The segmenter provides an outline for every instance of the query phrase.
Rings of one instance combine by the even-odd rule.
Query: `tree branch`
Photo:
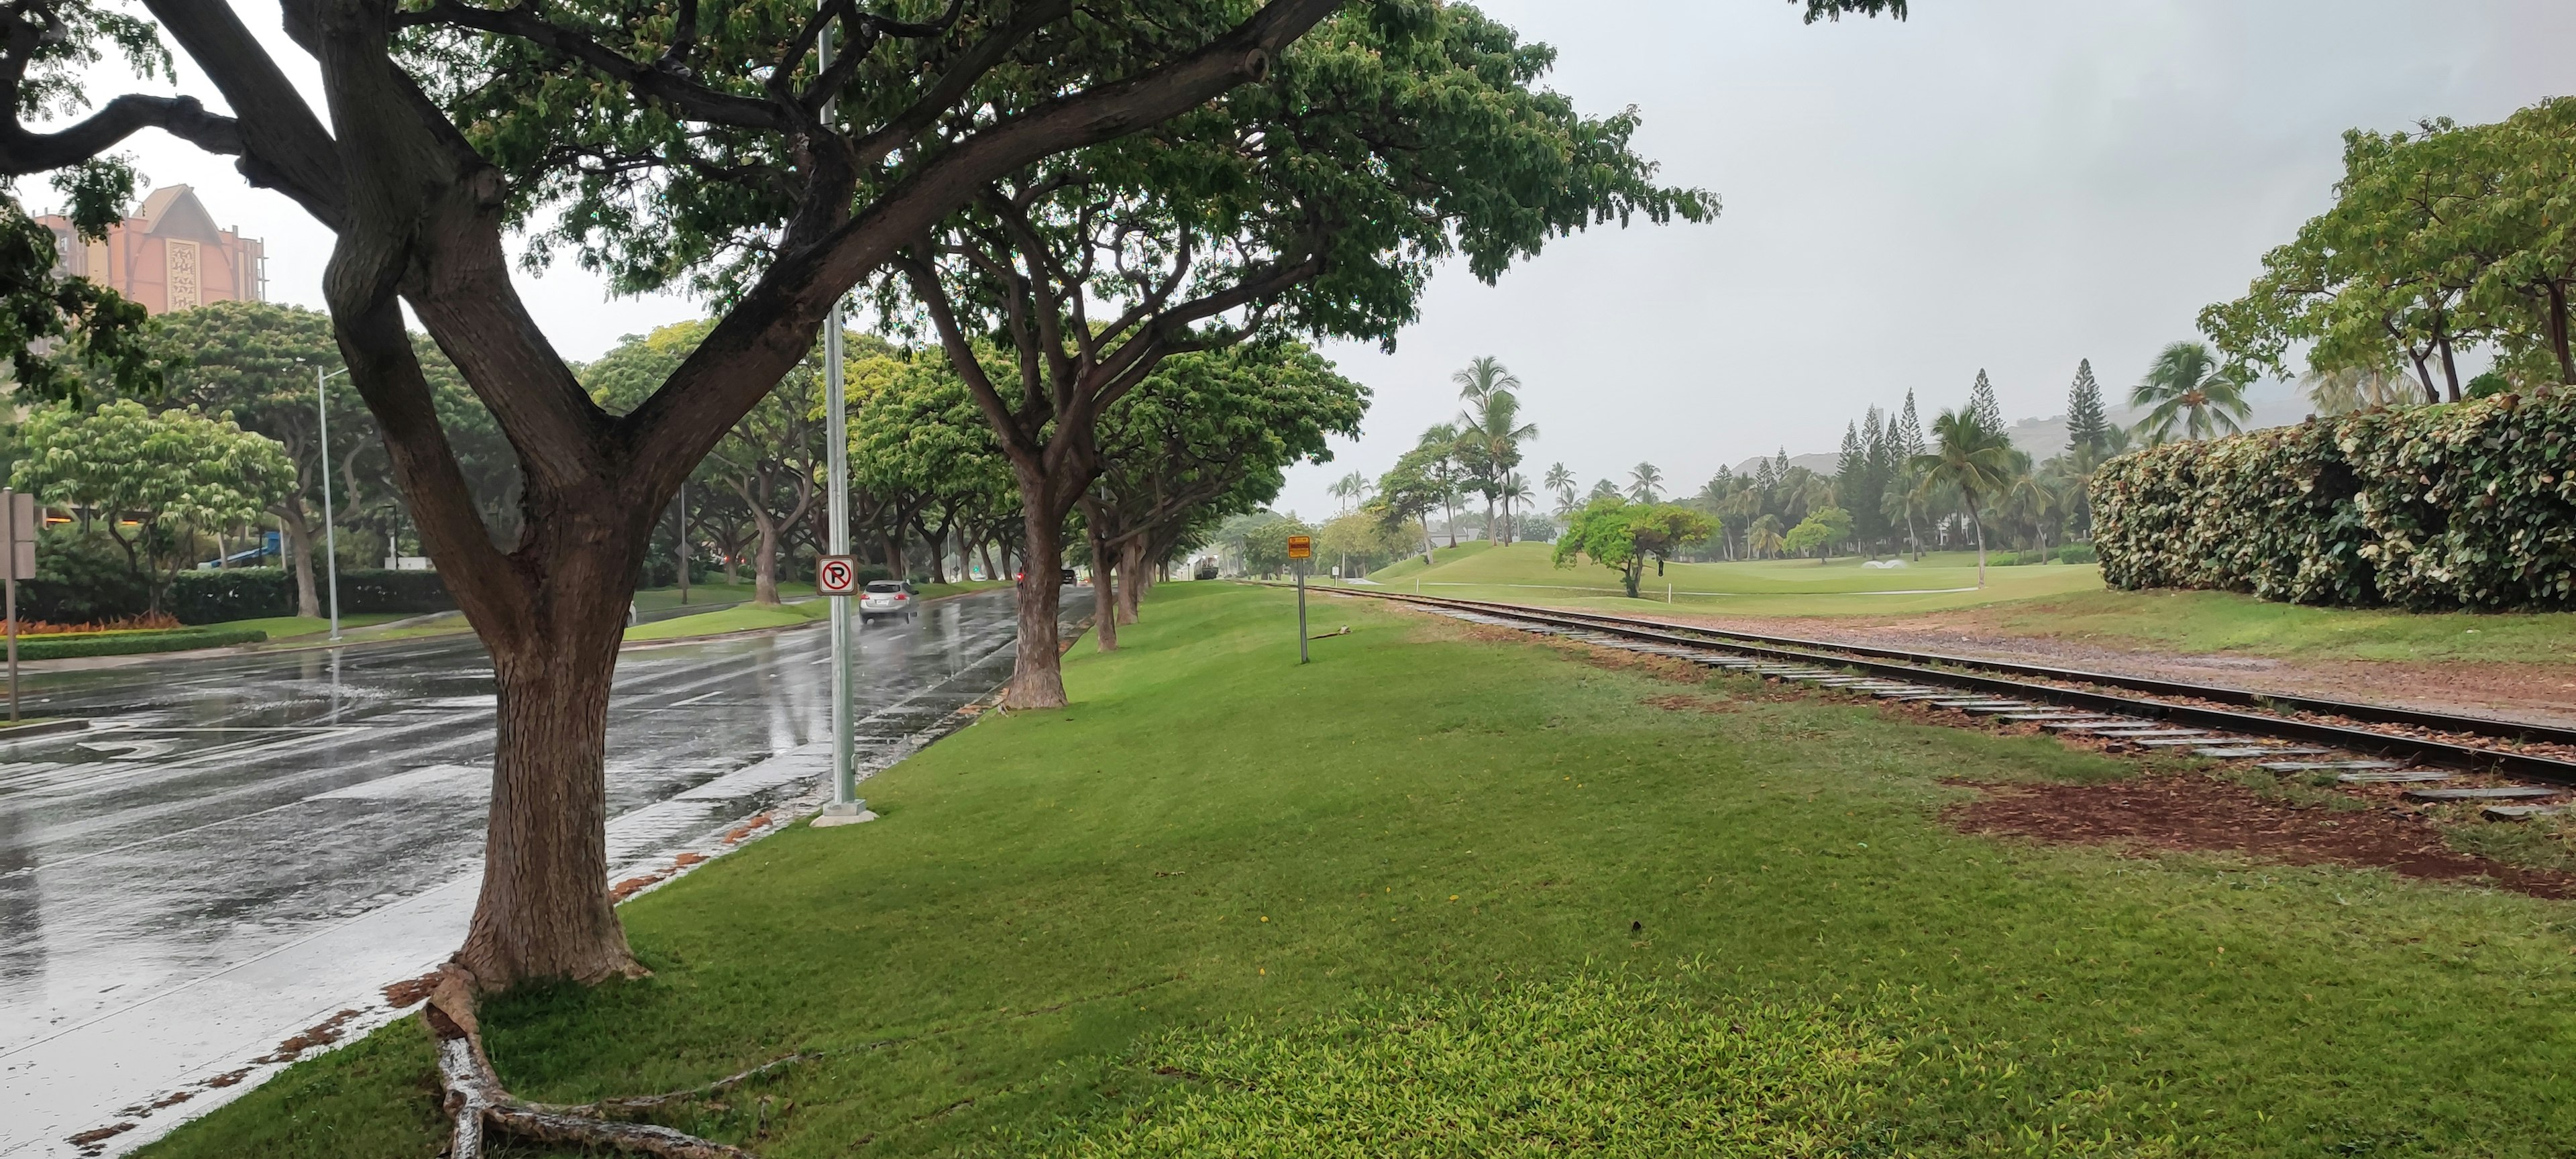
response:
[[[434,0],[430,7],[396,16],[396,27],[439,24],[517,38],[547,49],[628,86],[639,95],[668,106],[690,119],[713,124],[783,131],[794,127],[786,112],[772,102],[732,94],[690,81],[676,70],[636,61],[588,36],[541,19],[530,5],[520,4],[504,9],[490,9],[450,0]]]

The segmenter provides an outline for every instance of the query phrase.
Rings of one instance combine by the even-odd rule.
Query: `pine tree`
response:
[[[1969,401],[1969,409],[1988,431],[2001,432],[2004,428],[2002,412],[1985,370],[1981,368],[1978,372]]]
[[[2097,454],[2108,447],[2109,427],[2099,386],[2090,367],[2089,359],[2080,360],[2078,371],[2070,389],[2067,420],[2070,452],[2080,453],[2089,452]]]
[[[1848,510],[1854,508],[1867,483],[1867,462],[1857,423],[1848,423],[1839,449],[1834,487],[1836,505]]]
[[[1898,425],[1898,436],[1895,440],[1898,451],[1908,459],[1926,453],[1926,445],[1919,420],[1914,392],[1909,388]]]

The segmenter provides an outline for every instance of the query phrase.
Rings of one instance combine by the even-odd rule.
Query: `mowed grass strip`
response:
[[[1954,778],[2113,780],[2138,770],[2055,742],[1901,723],[1867,704],[1769,691],[1727,676],[1695,688],[1530,641],[1357,601],[1319,600],[1316,663],[1299,668],[1288,592],[1185,582],[1159,587],[1118,654],[1073,653],[1071,711],[990,716],[866,785],[877,824],[781,833],[623,908],[630,936],[655,976],[635,983],[519,994],[484,1012],[500,1071],[523,1097],[562,1102],[690,1087],[796,1051],[815,1055],[763,1082],[665,1114],[663,1121],[778,1156],[889,1155],[2560,1155],[2576,1144],[2576,962],[2569,904],[2359,871],[2035,845],[1960,835],[1939,820]],[[422,1156],[441,1145],[425,1038],[411,1020],[290,1072],[147,1151],[148,1155]],[[1670,1130],[1624,1131],[1641,1114]]]
[[[2231,652],[2299,659],[2347,659],[2381,661],[2576,664],[2576,613],[2474,612],[2423,613],[2392,609],[2323,608],[2260,600],[2237,593],[2200,591],[2092,591],[1997,606],[1982,613],[1983,621],[2012,634],[2134,642],[2185,653]]]
[[[1669,586],[1680,609],[1704,613],[1792,616],[1905,615],[2101,589],[2099,569],[2091,565],[2037,565],[1987,568],[1985,588],[1979,590],[1975,553],[1945,552],[1896,568],[1864,568],[1859,557],[1667,564],[1659,575],[1651,566],[1641,584],[1641,598],[1663,605]],[[1639,609],[1641,601],[1625,597],[1614,570],[1579,560],[1571,567],[1555,567],[1552,544],[1527,542],[1499,546],[1481,542],[1434,549],[1435,564],[1427,569],[1416,555],[1365,577],[1387,590],[1453,598],[1479,599],[1614,611]]]

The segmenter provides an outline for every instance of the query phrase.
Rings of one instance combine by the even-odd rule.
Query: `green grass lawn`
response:
[[[2031,738],[1907,724],[1866,703],[1770,692],[1727,675],[1696,689],[1366,603],[1325,605],[1351,629],[1296,666],[1289,593],[1233,584],[1159,586],[1119,653],[1070,655],[1071,711],[989,715],[864,786],[878,823],[769,837],[621,910],[649,980],[521,994],[486,1006],[483,1021],[502,1074],[523,1097],[560,1102],[690,1087],[797,1050],[815,1057],[664,1120],[773,1156],[928,1155],[2551,1156],[2576,1148],[2576,905],[2367,872],[2043,846],[1956,834],[1938,812],[1967,793],[1944,778],[2100,780],[2140,768]],[[427,1156],[442,1145],[426,1036],[411,1019],[282,1076],[142,1153],[151,1156]],[[1645,703],[1680,691],[1702,700],[1684,712]]]
[[[2184,652],[2240,652],[2296,658],[2440,661],[2499,661],[2576,664],[2576,613],[2416,613],[2392,610],[2319,608],[2265,601],[2234,593],[2197,591],[2095,592],[2031,600],[1990,609],[1986,618],[2006,632],[2082,639],[2103,638],[2144,643]]]
[[[630,642],[670,639],[763,629],[800,626],[829,616],[829,600],[810,599],[801,602],[764,606],[743,604],[715,611],[685,615],[626,628],[624,638]]]
[[[250,629],[264,631],[271,643],[289,641],[298,644],[314,642],[301,638],[322,634],[327,637],[331,621],[326,617],[281,616],[246,619],[209,624],[204,627],[223,629]],[[404,614],[388,613],[358,613],[342,615],[341,622],[343,633],[408,617]]]
[[[2040,565],[1987,568],[1987,587],[1979,591],[1974,553],[1936,553],[1902,568],[1864,569],[1859,558],[1668,564],[1660,576],[1650,567],[1640,593],[1658,604],[1665,601],[1668,585],[1676,605],[1693,611],[1749,615],[1897,615],[2101,589],[2099,570],[2091,565]],[[1566,569],[1554,566],[1552,544],[1522,543],[1500,546],[1479,542],[1434,551],[1435,564],[1426,568],[1416,556],[1365,577],[1388,589],[1452,597],[1605,609],[1637,608],[1623,593],[1615,570],[1585,562]]]
[[[661,640],[770,628],[793,627],[829,617],[829,601],[811,598],[767,607],[745,604],[710,612],[686,615],[627,628],[624,638],[630,642]],[[947,584],[917,584],[917,597],[925,600],[1012,586],[1009,581],[973,581]]]
[[[736,584],[704,583],[692,584],[688,594],[690,605],[711,605],[748,602],[755,597],[755,587],[750,582]],[[657,611],[681,607],[680,592],[676,585],[654,588],[638,589],[633,600],[642,611]],[[815,594],[811,583],[782,581],[777,585],[782,599],[797,599]]]
[[[945,583],[921,583],[914,586],[918,596],[925,599],[934,599],[975,592],[1003,589],[1015,586],[1011,580],[985,580],[981,581],[961,581]]]

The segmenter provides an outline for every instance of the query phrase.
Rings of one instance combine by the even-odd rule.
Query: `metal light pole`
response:
[[[319,455],[319,472],[322,482],[326,547],[325,556],[330,627],[329,641],[336,643],[342,640],[336,578],[336,534],[330,476],[331,466],[327,419],[327,398],[325,387],[327,380],[349,372],[347,368],[326,373],[316,364]]]
[[[817,824],[845,823],[863,819],[863,803],[856,797],[852,708],[853,683],[850,596],[838,593],[829,598],[832,673],[830,710],[833,730],[833,797]],[[824,323],[825,401],[827,432],[827,555],[848,555],[850,550],[846,396],[843,369],[844,324],[841,299],[837,295]],[[829,70],[832,60],[832,27],[826,23],[818,40],[819,69]],[[836,106],[827,100],[822,116],[827,124],[832,120]]]

